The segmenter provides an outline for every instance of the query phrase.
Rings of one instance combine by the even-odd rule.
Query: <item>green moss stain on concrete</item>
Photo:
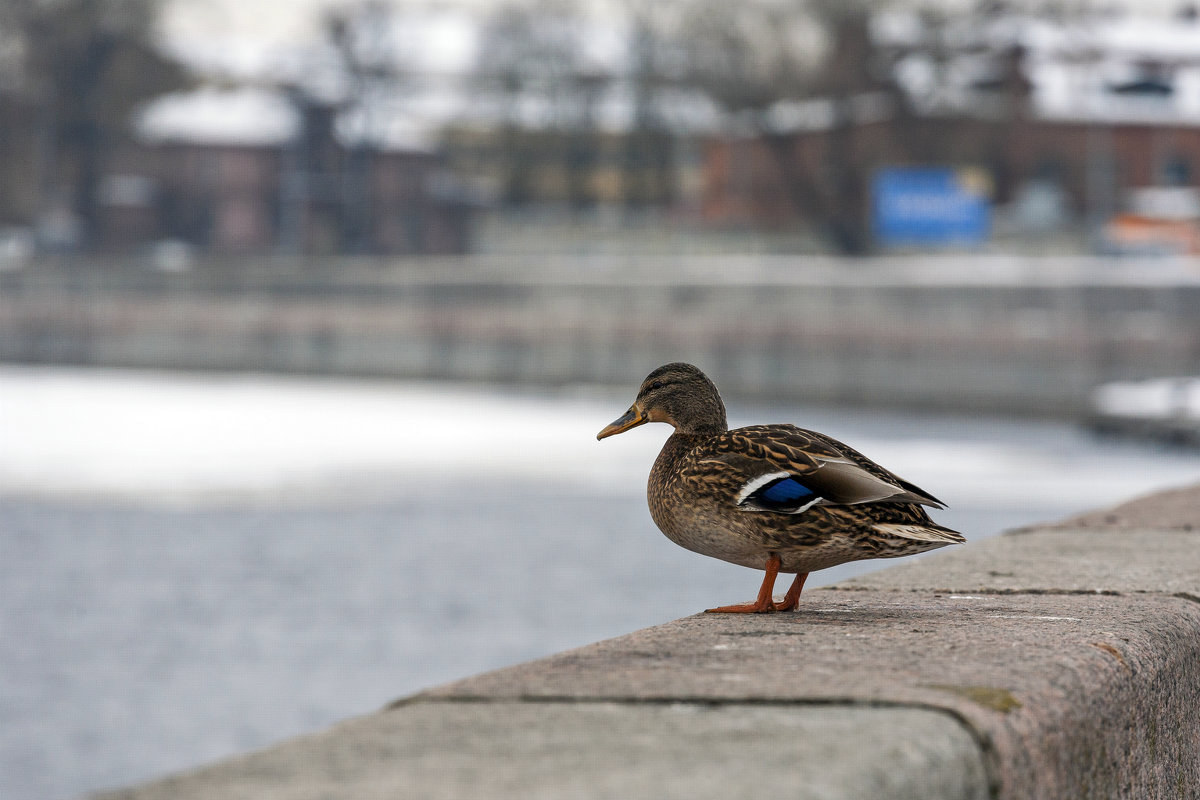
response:
[[[1022,703],[1007,689],[987,686],[963,686],[940,684],[931,684],[928,688],[954,693],[986,708],[1003,713],[1007,713],[1022,707]]]

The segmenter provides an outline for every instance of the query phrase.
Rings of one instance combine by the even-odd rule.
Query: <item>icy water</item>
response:
[[[594,433],[628,407],[631,393],[581,387],[553,394],[435,385],[0,368],[0,798],[63,798],[146,779],[325,726],[420,688],[690,614],[710,605],[752,599],[761,574],[701,557],[673,546],[654,529],[644,503],[644,479],[667,428],[651,425],[598,444]],[[780,406],[731,404],[732,422],[792,421],[839,437],[949,502],[935,517],[974,539],[1200,478],[1200,455],[1097,441],[1067,425]],[[891,563],[867,562],[814,574],[813,586]]]

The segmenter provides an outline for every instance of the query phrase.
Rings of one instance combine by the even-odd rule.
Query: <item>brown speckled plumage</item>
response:
[[[675,427],[651,470],[647,493],[653,520],[668,538],[687,549],[748,567],[768,570],[758,604],[718,609],[733,611],[769,611],[782,607],[769,601],[776,571],[800,575],[785,605],[793,608],[806,573],[854,560],[899,557],[965,541],[959,533],[935,524],[921,506],[943,507],[940,501],[847,446],[822,434],[789,425],[756,425],[728,431],[723,403],[715,386],[700,370],[688,364],[667,364],[648,375],[628,413],[600,432],[600,439],[649,421],[664,421]]]

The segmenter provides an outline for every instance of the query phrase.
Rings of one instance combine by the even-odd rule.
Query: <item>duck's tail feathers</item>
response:
[[[873,527],[877,531],[886,536],[917,541],[949,544],[966,542],[965,537],[956,531],[933,524],[877,523]]]

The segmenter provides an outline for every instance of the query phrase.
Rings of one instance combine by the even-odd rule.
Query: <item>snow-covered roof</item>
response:
[[[285,90],[245,87],[230,89],[207,86],[191,91],[165,95],[146,104],[137,115],[134,128],[138,138],[149,143],[183,143],[213,145],[280,146],[295,139],[299,131],[300,112]],[[349,146],[366,141],[385,151],[433,151],[437,145],[426,120],[437,117],[435,113],[423,114],[429,106],[409,107],[383,102],[368,112],[354,106],[339,114],[333,133],[342,144]]]
[[[627,130],[634,123],[636,100],[631,79],[634,30],[628,21],[610,16],[589,21],[585,36],[570,21],[549,15],[525,21],[542,28],[539,41],[549,47],[569,47],[575,68],[607,77],[585,113],[577,97],[564,104],[554,89],[531,89],[514,96],[480,86],[472,77],[484,49],[497,47],[488,36],[486,15],[477,7],[426,4],[349,16],[346,43],[364,69],[357,77],[346,68],[345,55],[314,26],[308,38],[262,40],[246,35],[173,36],[168,48],[202,78],[218,83],[293,88],[318,102],[339,106],[336,134],[345,145],[366,142],[389,149],[430,149],[444,125],[456,122],[485,126],[517,121],[532,127],[572,125],[570,118],[611,131]],[[1200,25],[1195,20],[1101,15],[1065,22],[1011,15],[980,23],[977,17],[952,18],[938,33],[940,46],[930,47],[931,30],[917,13],[903,9],[876,14],[871,29],[877,41],[909,53],[895,65],[897,80],[926,112],[988,113],[988,93],[979,86],[995,81],[1002,66],[996,57],[1013,44],[1024,50],[1021,68],[1032,88],[1031,111],[1043,119],[1200,125]],[[282,91],[262,89],[206,90],[163,98],[145,109],[138,130],[145,139],[264,144],[283,142],[295,133],[298,115]],[[721,116],[715,104],[697,91],[680,87],[655,109],[663,123],[674,130],[694,132],[716,130]],[[767,119],[778,131],[827,127],[832,112],[825,100],[782,102]],[[1160,93],[1116,92],[1112,88],[1137,83],[1148,62],[1159,63],[1171,89]],[[865,119],[887,113],[886,104],[865,95],[855,112]],[[373,71],[386,78],[362,78]],[[490,53],[502,63],[504,53]]]
[[[969,110],[980,101],[977,83],[997,77],[997,57],[1016,45],[1023,51],[1021,68],[1032,89],[1032,112],[1040,118],[1067,121],[1095,121],[1114,123],[1200,124],[1200,24],[1194,19],[1113,14],[1084,17],[1067,23],[1011,15],[982,23],[966,18],[949,23],[939,34],[946,65],[936,64],[931,54],[930,32],[911,11],[881,14],[872,27],[877,41],[909,51],[898,63],[896,74],[902,85],[925,106]],[[1149,77],[1161,82],[1158,91],[1117,91],[1121,87],[1131,87]]]
[[[300,119],[284,88],[303,94],[312,101],[340,107],[335,133],[345,145],[365,141],[388,150],[430,149],[437,130],[456,114],[465,101],[455,84],[474,62],[478,27],[466,10],[449,7],[407,8],[380,21],[367,16],[352,17],[351,44],[355,57],[370,70],[396,76],[394,81],[363,85],[347,70],[344,55],[315,28],[308,37],[278,39],[251,33],[185,28],[167,36],[165,48],[203,80],[216,84],[275,88],[220,90],[211,88],[165,97],[148,105],[138,121],[138,135],[147,140],[177,140],[217,144],[279,144],[295,135]]]
[[[429,149],[443,127],[458,122],[483,126],[504,124],[516,119],[533,128],[568,124],[563,115],[580,114],[578,107],[567,109],[553,87],[529,88],[515,97],[481,84],[477,71],[483,49],[496,46],[487,33],[488,16],[479,9],[447,4],[392,8],[377,19],[368,11],[349,16],[347,43],[366,73],[377,72],[380,78],[358,78],[347,70],[345,54],[315,28],[307,37],[284,40],[206,31],[201,35],[178,32],[167,38],[167,49],[202,79],[220,84],[290,87],[319,102],[339,106],[336,134],[346,145],[364,141],[388,149]],[[629,83],[631,35],[626,21],[608,15],[590,21],[581,35],[577,20],[536,15],[526,22],[538,28],[537,42],[562,49],[572,69],[607,77],[588,111],[590,123],[611,131],[628,130],[635,117],[635,95]],[[713,128],[717,117],[713,105],[695,92],[678,91],[660,110],[671,117],[664,122],[679,130],[705,130]],[[196,140],[176,99],[147,110],[146,138],[163,138],[160,129],[169,129],[173,138]],[[208,92],[188,102],[194,104],[188,113],[204,116],[205,142],[222,141],[216,94]],[[236,103],[230,104],[227,141],[245,141],[246,132]],[[169,117],[170,124],[157,122],[160,116]],[[539,59],[527,53],[517,57]]]
[[[295,138],[299,127],[299,115],[282,91],[250,87],[227,89],[204,87],[193,91],[168,94],[154,100],[142,108],[135,121],[136,134],[141,140],[154,143],[181,142],[200,144],[278,145]]]

